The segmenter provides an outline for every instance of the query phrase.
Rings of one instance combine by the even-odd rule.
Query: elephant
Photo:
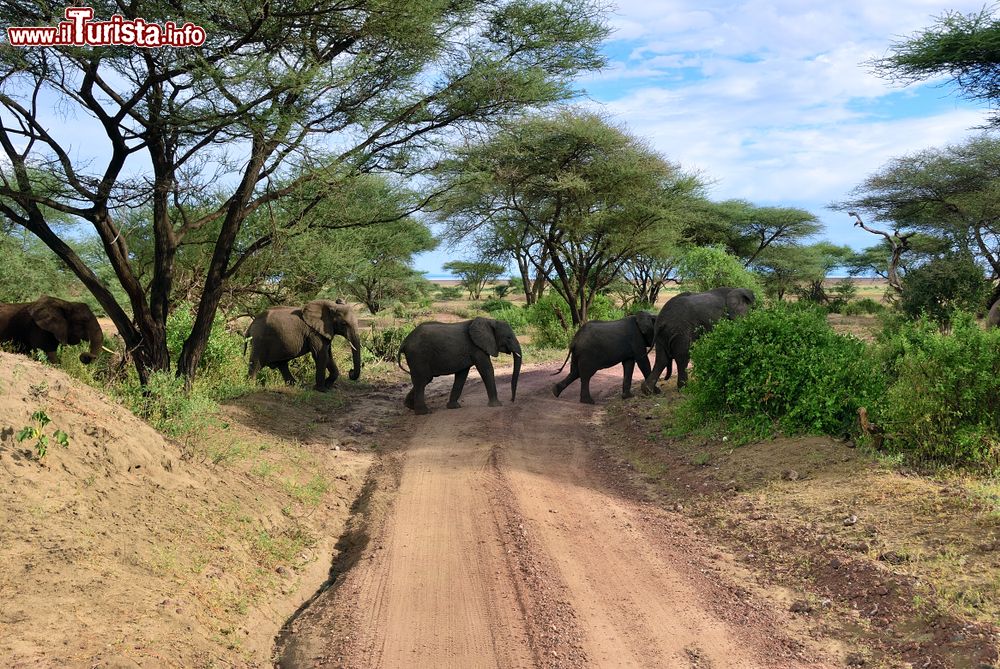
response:
[[[654,365],[642,385],[643,393],[660,393],[656,385],[659,375],[667,369],[664,379],[669,379],[672,360],[677,362],[677,377],[678,388],[683,388],[687,381],[687,369],[690,347],[702,333],[710,331],[718,321],[724,318],[733,318],[744,315],[755,302],[755,297],[752,291],[742,288],[721,287],[710,291],[698,293],[682,293],[669,300],[660,311],[655,322],[655,343],[656,353]]]
[[[581,382],[580,403],[594,404],[589,388],[590,379],[599,370],[622,363],[624,374],[622,392],[623,399],[632,397],[631,386],[633,371],[637,363],[644,379],[650,372],[648,352],[654,341],[654,317],[650,313],[643,311],[625,318],[613,321],[591,321],[584,324],[574,336],[567,358],[563,365],[555,374],[560,374],[572,356],[570,373],[566,378],[553,386],[552,392],[556,397],[578,377]]]
[[[288,369],[289,361],[310,352],[316,365],[315,390],[323,392],[329,389],[339,377],[339,371],[331,353],[331,340],[336,335],[344,336],[352,347],[353,367],[349,374],[351,381],[360,378],[362,364],[358,325],[356,316],[351,306],[329,300],[320,299],[309,302],[302,307],[278,306],[267,309],[255,318],[246,332],[251,348],[248,378],[254,379],[262,366],[278,369],[287,385],[295,385],[296,381]]]
[[[986,327],[988,328],[1000,327],[1000,299],[999,299],[993,303],[989,310],[986,321]]]
[[[497,395],[493,366],[490,359],[500,352],[513,354],[514,366],[511,381],[511,402],[515,400],[522,358],[520,345],[510,325],[503,321],[479,317],[471,320],[453,323],[425,322],[417,326],[402,342],[396,363],[410,374],[413,387],[406,396],[403,404],[417,414],[430,413],[425,401],[425,387],[435,376],[455,374],[455,378],[447,406],[450,410],[461,407],[459,401],[470,367],[475,366],[483,380],[491,407],[503,406]],[[405,356],[409,369],[404,368],[400,359]]]
[[[80,302],[71,302],[50,296],[43,296],[33,302],[23,303],[0,303],[0,341],[11,342],[15,350],[26,354],[38,349],[42,350],[50,362],[56,365],[59,361],[56,352],[59,345],[75,345],[87,340],[90,349],[79,356],[81,363],[90,364],[98,357],[103,347],[104,335],[95,315],[87,304]]]

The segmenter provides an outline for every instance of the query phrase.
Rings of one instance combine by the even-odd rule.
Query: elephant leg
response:
[[[404,406],[410,409],[414,409],[414,388],[412,388],[407,394],[404,399]]]
[[[430,409],[427,406],[425,396],[425,387],[434,377],[418,376],[411,371],[411,379],[413,387],[403,404],[409,403],[409,407],[413,409],[416,414],[423,415],[431,413]]]
[[[452,409],[460,408],[461,406],[459,399],[462,393],[470,368],[466,368],[457,372],[456,372],[454,381],[447,405],[447,408]]]
[[[252,358],[249,366],[248,371],[247,378],[249,382],[260,382],[258,378],[259,372],[261,368],[260,361]]]
[[[654,365],[642,384],[642,391],[644,394],[659,393],[660,391],[656,384],[660,375],[665,367],[669,369],[670,363],[670,357],[662,343],[658,339],[656,343],[656,353]]]
[[[475,365],[481,377],[486,388],[489,400],[488,404],[492,407],[498,407],[503,406],[502,402],[498,399],[495,380],[494,370],[489,358],[484,356],[485,359],[478,360]]]
[[[581,386],[580,399],[580,403],[596,404],[591,395],[589,386],[593,373],[591,370],[586,370],[580,377]]]
[[[287,386],[293,386],[297,385],[297,381],[291,373],[288,366],[288,361],[284,361],[273,364],[273,367],[278,369]]]
[[[675,358],[677,367],[677,379],[678,389],[683,388],[687,383],[688,378],[687,367],[690,359],[689,352],[687,349],[679,352]]]
[[[59,364],[59,359],[56,350],[49,350],[44,352],[49,363],[56,365]]]
[[[651,369],[649,363],[648,356],[644,348],[634,359],[635,363],[638,367],[640,372],[643,376],[643,380],[650,375]]]
[[[340,373],[332,354],[328,354],[327,369],[329,373],[325,383],[326,387],[328,388],[332,387],[339,377]]]
[[[570,372],[567,377],[553,386],[552,391],[555,397],[559,397],[562,391],[579,378],[579,372],[577,362],[574,355],[574,358],[571,363],[571,367]]]
[[[331,358],[329,354],[329,347],[322,347],[312,355],[316,366],[314,390],[321,392],[326,392],[329,387],[326,382],[326,375],[327,367]]]
[[[623,379],[622,398],[627,399],[633,397],[631,390],[632,378],[635,365],[635,361],[632,359],[627,359],[622,362],[623,370]]]

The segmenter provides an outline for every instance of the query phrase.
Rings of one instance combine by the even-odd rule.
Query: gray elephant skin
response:
[[[553,393],[557,398],[565,388],[578,379],[581,383],[580,402],[594,404],[589,388],[590,380],[597,371],[619,364],[623,366],[622,398],[632,398],[631,385],[634,368],[637,363],[644,379],[650,372],[648,352],[654,341],[654,316],[644,311],[622,319],[611,321],[591,321],[584,324],[577,332],[571,344],[567,360],[571,360],[569,375],[553,387]],[[566,364],[566,360],[556,373],[561,373]]]
[[[98,357],[103,346],[104,336],[96,317],[88,305],[84,303],[67,301],[49,296],[43,296],[34,302],[22,303],[0,303],[0,341],[11,343],[16,351],[29,354],[34,350],[42,350],[52,364],[58,363],[56,352],[59,345],[75,345],[87,340],[90,350],[78,356],[83,364],[89,364]]]
[[[521,347],[510,325],[503,321],[480,317],[472,320],[454,323],[426,322],[417,326],[402,342],[397,359],[399,366],[410,374],[413,385],[403,404],[420,415],[430,413],[425,400],[425,387],[434,377],[454,374],[454,380],[447,407],[453,409],[461,407],[459,400],[470,368],[475,366],[485,386],[491,407],[502,406],[497,394],[492,358],[501,352],[514,355],[514,366],[511,381],[511,402],[515,400],[521,364]],[[409,369],[403,367],[400,359],[404,355]]]
[[[325,392],[339,378],[339,371],[331,353],[331,341],[336,334],[347,339],[352,348],[353,366],[349,374],[350,380],[358,380],[361,372],[361,349],[356,315],[350,306],[330,300],[314,300],[301,307],[278,306],[267,309],[255,318],[246,332],[251,348],[248,378],[255,378],[262,366],[278,369],[287,385],[295,385],[295,380],[287,367],[290,361],[308,353],[312,355],[316,368],[314,389]]]
[[[986,327],[991,328],[1000,327],[1000,300],[993,303],[988,313],[986,321]]]
[[[690,358],[690,348],[700,335],[711,330],[718,321],[724,318],[734,318],[744,315],[756,301],[752,291],[742,288],[722,287],[710,291],[697,293],[681,293],[667,302],[658,314],[655,324],[655,341],[656,355],[653,368],[642,384],[643,393],[659,392],[656,383],[660,374],[666,369],[665,379],[670,379],[672,362],[676,361],[678,389],[687,384],[687,368]]]

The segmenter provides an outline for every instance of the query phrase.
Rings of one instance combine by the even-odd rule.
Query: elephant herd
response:
[[[616,321],[591,321],[582,326],[572,340],[566,360],[557,375],[570,363],[570,373],[551,388],[557,398],[573,381],[580,380],[580,402],[593,404],[589,384],[596,371],[621,364],[623,368],[622,398],[631,398],[632,376],[636,365],[643,375],[642,392],[659,393],[656,383],[662,373],[667,380],[676,362],[679,388],[686,384],[691,344],[722,319],[743,316],[754,303],[754,293],[743,288],[719,288],[701,293],[682,292],[667,302],[656,317],[644,311]],[[475,366],[486,388],[490,406],[500,406],[491,358],[505,352],[515,357],[511,384],[511,402],[515,399],[521,364],[521,347],[509,323],[482,317],[458,323],[423,322],[402,341],[396,363],[411,375],[412,386],[403,403],[417,414],[428,414],[424,388],[436,376],[455,375],[447,407],[457,408],[470,369]],[[358,320],[351,307],[343,302],[319,299],[300,307],[275,306],[256,316],[245,333],[251,347],[248,376],[254,379],[262,367],[277,368],[288,385],[296,383],[287,366],[291,360],[309,353],[316,364],[314,389],[324,392],[339,378],[339,371],[331,353],[332,337],[341,335],[351,344],[353,365],[348,378],[358,380],[362,367]],[[50,362],[56,363],[58,346],[88,342],[88,351],[79,356],[85,365],[96,359],[103,347],[103,333],[95,316],[88,305],[45,296],[31,303],[0,304],[0,340],[20,353],[42,350]],[[995,302],[987,315],[987,328],[1000,327],[1000,301]],[[655,364],[649,366],[648,351],[655,347]],[[408,367],[401,365],[405,356]]]
[[[574,337],[560,373],[568,360],[570,373],[552,388],[556,397],[578,378],[581,383],[580,402],[594,403],[590,393],[590,380],[598,370],[622,364],[624,372],[622,397],[631,397],[632,374],[637,364],[644,377],[643,392],[660,392],[654,383],[664,371],[669,379],[674,360],[678,367],[678,387],[686,384],[690,347],[700,334],[710,330],[721,318],[734,318],[745,314],[754,302],[754,293],[743,288],[720,288],[702,293],[681,293],[667,303],[655,319],[646,311],[615,321],[592,321],[583,325]],[[434,376],[455,375],[447,407],[452,409],[460,407],[459,399],[470,369],[475,366],[484,382],[491,406],[500,406],[491,358],[502,352],[514,355],[511,398],[514,402],[521,363],[521,347],[511,327],[506,322],[484,318],[458,323],[423,323],[413,330],[402,343],[396,362],[410,374],[413,386],[404,401],[405,406],[418,414],[429,413],[425,398],[425,387]],[[649,367],[648,352],[654,345],[656,350],[654,366]],[[400,363],[405,355],[408,369]]]
[[[654,383],[664,371],[669,379],[673,362],[677,363],[679,388],[686,383],[690,346],[700,334],[711,329],[718,320],[743,315],[754,302],[753,292],[738,288],[721,288],[701,293],[681,293],[667,303],[655,319],[646,311],[615,321],[594,321],[584,324],[575,335],[561,371],[569,361],[570,373],[552,388],[556,397],[578,378],[581,384],[580,402],[591,403],[590,380],[598,370],[621,364],[624,371],[622,397],[631,397],[631,380],[636,364],[643,375],[642,392],[659,392]],[[411,375],[412,386],[403,403],[417,414],[428,414],[424,388],[436,376],[455,375],[447,407],[457,408],[470,369],[475,366],[486,388],[490,406],[500,406],[491,358],[505,352],[515,357],[511,385],[511,402],[515,399],[521,364],[521,347],[509,323],[482,317],[458,323],[423,322],[402,341],[396,363]],[[342,301],[318,299],[299,307],[275,306],[256,316],[245,333],[250,349],[248,376],[254,379],[262,367],[278,369],[287,385],[296,384],[288,366],[291,360],[310,353],[316,366],[314,389],[326,392],[340,375],[331,352],[332,338],[341,335],[351,344],[353,364],[348,378],[358,380],[362,367],[358,320],[351,307]],[[31,303],[0,304],[0,340],[13,345],[14,350],[26,353],[39,349],[54,363],[58,346],[89,343],[89,351],[79,357],[86,364],[95,359],[103,346],[103,334],[95,316],[87,305],[45,296]],[[647,351],[655,346],[655,364],[650,368]]]

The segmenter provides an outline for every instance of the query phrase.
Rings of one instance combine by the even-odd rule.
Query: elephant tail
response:
[[[403,350],[401,346],[397,354],[397,364],[401,370],[407,373],[410,373],[410,370],[406,368],[402,365],[401,359],[403,354]]]
[[[571,346],[569,351],[561,367],[555,372],[551,375],[557,375],[561,374],[566,365],[573,353],[573,347]]]

